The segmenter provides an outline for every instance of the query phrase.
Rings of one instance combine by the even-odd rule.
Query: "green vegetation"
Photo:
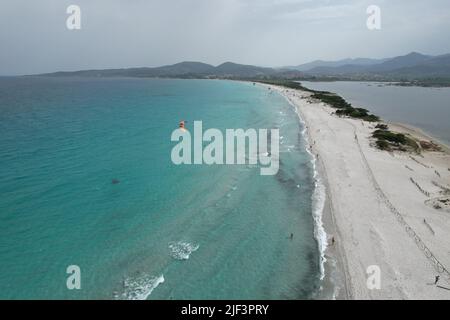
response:
[[[317,99],[335,108],[340,109],[352,109],[352,106],[341,97],[335,94],[327,92],[315,91],[315,92],[311,97],[315,99]]]
[[[383,140],[377,140],[376,143],[377,147],[382,150],[390,150],[390,145],[387,141]]]
[[[311,97],[319,100],[329,105],[334,108],[339,109],[336,111],[336,115],[341,116],[347,116],[351,118],[355,118],[370,122],[376,122],[380,121],[379,117],[369,113],[369,111],[363,108],[355,108],[349,103],[344,99],[340,96],[333,93],[320,91],[316,91]]]
[[[419,148],[415,140],[401,133],[397,133],[390,131],[386,129],[378,129],[373,132],[372,137],[376,139],[376,145],[379,149],[391,151],[391,150],[408,151],[413,151],[418,152]],[[385,126],[387,129],[387,125],[382,125]]]
[[[302,86],[300,83],[294,81],[288,80],[277,79],[265,80],[257,80],[254,79],[249,81],[253,81],[265,84],[272,85],[276,85],[281,86],[292,89],[297,89],[309,92],[317,92],[315,91]]]
[[[377,130],[371,135],[375,138],[382,140],[388,141],[393,143],[404,144],[406,143],[406,137],[404,134],[392,132],[388,130]]]
[[[350,108],[340,109],[336,111],[336,114],[340,116],[347,116],[353,118],[357,118],[370,122],[375,122],[380,121],[379,117],[376,116],[368,113],[368,110],[362,108],[358,108],[348,107]]]
[[[311,98],[319,100],[324,103],[329,105],[334,108],[339,109],[335,112],[339,116],[345,116],[353,118],[361,119],[365,121],[372,122],[376,122],[380,121],[379,117],[369,113],[369,111],[365,109],[361,108],[355,108],[339,95],[330,92],[324,91],[318,91],[309,89],[304,87],[299,83],[294,81],[286,80],[279,79],[279,80],[272,79],[270,80],[253,80],[261,83],[281,86],[292,89],[297,89],[313,93],[311,96]]]
[[[312,90],[304,87],[298,82],[287,80],[281,80],[267,79],[265,80],[250,80],[257,82],[272,85],[282,86],[291,89],[298,89],[312,93],[311,98],[319,100],[322,102],[327,104],[336,109],[336,115],[359,119],[370,122],[376,122],[380,121],[379,117],[369,113],[369,111],[363,108],[355,108],[341,97],[340,96],[330,92]],[[417,142],[413,139],[405,134],[389,131],[388,125],[379,122],[375,127],[376,129],[371,136],[376,139],[375,144],[381,150],[393,151],[391,150],[405,151],[420,152],[420,148]]]
[[[378,129],[384,130],[388,130],[388,125],[384,124],[379,123],[381,124],[377,124],[375,128]]]
[[[336,111],[336,115],[341,116],[347,116],[351,118],[361,119],[365,121],[372,122],[376,122],[380,121],[379,117],[369,113],[369,111],[363,108],[355,108],[344,99],[338,95],[333,93],[316,91],[311,97],[321,101],[329,105],[334,108],[339,109]]]

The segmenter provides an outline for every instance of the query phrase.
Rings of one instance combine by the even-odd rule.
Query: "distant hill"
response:
[[[450,54],[432,56],[413,52],[406,55],[385,59],[369,59],[365,58],[347,59],[332,62],[319,60],[294,67],[287,67],[279,69],[226,62],[217,66],[198,62],[187,61],[171,65],[151,68],[147,67],[120,69],[88,70],[69,72],[59,72],[44,74],[46,76],[114,77],[149,77],[172,78],[215,78],[238,79],[265,79],[276,78],[281,79],[318,80],[322,79],[347,80],[406,81],[429,79],[442,80],[446,83],[450,83]]]
[[[164,66],[151,69],[149,72],[154,74],[163,75],[169,75],[190,74],[201,74],[206,73],[213,72],[214,66],[207,64],[199,62],[183,62],[172,65]]]
[[[386,74],[399,75],[409,78],[434,77],[450,77],[450,54],[433,57],[425,60],[420,63],[413,65],[393,70],[392,70]]]
[[[230,62],[226,62],[216,67],[211,65],[199,62],[182,62],[177,64],[151,68],[146,67],[140,68],[116,69],[94,70],[89,70],[70,72],[59,72],[44,74],[46,76],[71,76],[94,77],[162,77],[173,78],[177,77],[186,78],[208,78],[212,77],[229,78],[242,78],[275,77],[289,74],[289,77],[298,77],[302,75],[297,71],[284,71],[276,70],[272,68],[260,67],[249,65],[238,64]]]
[[[391,77],[396,78],[401,77],[406,78],[417,79],[429,77],[450,77],[450,54],[435,56],[424,55],[416,52],[413,52],[406,55],[392,58],[376,64],[368,65],[359,65],[351,64],[334,67],[326,66],[321,66],[313,68],[304,73],[317,76],[350,76],[381,77]]]
[[[402,68],[411,67],[422,63],[434,57],[425,55],[419,53],[413,52],[412,53],[402,56],[395,57],[384,62],[380,64],[374,65],[368,68],[371,72],[378,72],[389,71]]]
[[[363,66],[367,66],[381,63],[389,59],[381,59],[359,58],[355,58],[353,59],[349,58],[345,59],[336,61],[331,61],[317,60],[307,63],[296,66],[285,67],[282,69],[288,69],[302,71],[308,71],[315,68],[329,67],[333,68],[334,67],[338,67],[348,65]]]
[[[214,69],[214,75],[227,76],[252,77],[255,77],[267,75],[273,75],[279,72],[274,69],[270,68],[258,67],[250,65],[246,65],[238,64],[230,62],[225,62]]]
[[[73,76],[96,77],[116,77],[120,76],[125,77],[169,77],[186,75],[205,74],[212,73],[215,68],[214,66],[208,64],[197,62],[187,62],[189,61],[175,64],[152,68],[147,67],[137,68],[114,69],[92,70],[88,70],[69,72],[59,72],[42,74],[46,76]]]

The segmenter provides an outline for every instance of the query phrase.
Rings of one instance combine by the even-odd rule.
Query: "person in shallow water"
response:
[[[117,179],[112,179],[112,184],[118,184],[121,182]]]

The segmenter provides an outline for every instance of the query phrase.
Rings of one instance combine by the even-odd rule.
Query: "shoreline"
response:
[[[315,157],[312,147],[311,140],[306,123],[304,122],[295,105],[286,99],[293,108],[299,119],[299,121],[303,126],[303,130],[301,133],[305,141],[306,151],[309,155],[313,170],[314,190],[312,198],[312,209],[314,224],[314,235],[318,243],[320,258],[320,280],[322,284],[319,290],[319,296],[323,296],[324,292],[329,292],[333,291],[332,297],[335,297],[334,287],[331,280],[328,276],[330,273],[329,266],[331,257],[327,257],[328,237],[326,230],[324,219],[324,212],[329,210],[326,192],[325,180],[322,177],[320,165],[320,161]],[[323,288],[327,286],[327,290]]]
[[[304,119],[299,108],[286,96],[279,92],[293,108],[304,128],[302,134],[305,141],[306,152],[310,155],[314,173],[315,189],[313,197],[313,205],[314,233],[318,243],[320,258],[320,276],[321,286],[317,294],[319,299],[343,299],[348,296],[345,284],[345,277],[341,276],[344,271],[342,264],[341,257],[334,248],[329,246],[330,236],[329,238],[330,230],[335,230],[332,213],[331,199],[328,194],[328,182],[326,178],[326,172],[324,167],[320,160],[315,156],[316,152],[312,143],[313,139],[307,124]],[[323,188],[323,194],[320,194],[319,188]],[[322,200],[317,198],[323,196]],[[267,84],[263,86],[270,87]]]
[[[328,290],[339,290],[332,293],[332,298],[341,299],[450,299],[450,284],[446,273],[440,269],[450,267],[450,256],[445,244],[450,242],[450,211],[438,210],[430,206],[429,202],[440,194],[441,190],[429,187],[438,179],[437,185],[450,185],[450,159],[447,145],[434,138],[403,124],[389,124],[418,138],[430,140],[444,147],[440,152],[426,152],[417,156],[404,153],[380,151],[371,146],[370,134],[374,124],[355,119],[340,118],[332,114],[335,110],[321,102],[311,100],[309,92],[277,85],[258,84],[272,88],[288,100],[305,124],[312,154],[319,155],[315,165],[326,191],[326,200],[322,216],[322,221],[329,239],[334,236],[336,242],[325,249],[325,279],[322,283],[324,299],[330,298]],[[367,288],[367,268],[374,265],[381,270],[382,288],[373,290]],[[413,177],[433,194],[425,198],[412,183]],[[438,286],[432,286],[435,275],[440,275]],[[410,235],[411,231],[416,236],[413,240]]]
[[[316,294],[318,299],[325,300],[339,300],[348,299],[345,271],[342,260],[342,252],[338,245],[333,247],[329,246],[330,238],[329,234],[337,234],[334,219],[332,212],[331,198],[328,193],[329,188],[325,168],[321,160],[316,157],[317,152],[312,144],[313,138],[301,112],[297,105],[286,96],[283,92],[287,88],[261,83],[256,83],[260,86],[267,88],[277,88],[278,93],[291,105],[298,117],[299,122],[303,125],[304,130],[301,133],[305,141],[306,152],[310,155],[314,173],[315,189],[313,197],[313,206],[314,234],[318,243],[318,247],[320,256],[320,282],[321,282],[319,290]],[[319,188],[323,188],[323,198],[321,202],[316,192]],[[325,239],[321,238],[319,234],[322,230],[323,229]],[[322,207],[319,211],[317,206]]]
[[[343,264],[344,255],[339,245],[330,245],[331,238],[339,239],[338,229],[336,229],[335,220],[333,214],[332,199],[329,193],[329,188],[326,170],[321,158],[315,157],[318,153],[313,142],[311,143],[314,139],[302,113],[302,110],[285,95],[279,92],[288,102],[294,109],[299,118],[299,120],[304,126],[304,130],[303,134],[307,143],[307,151],[312,158],[314,172],[315,188],[324,187],[324,197],[321,212],[316,212],[317,208],[313,208],[313,211],[320,216],[320,226],[316,222],[315,229],[324,228],[325,238],[325,243],[318,244],[322,249],[320,253],[323,260],[321,262],[321,271],[325,272],[321,276],[322,283],[318,297],[322,299],[340,300],[349,299],[349,294],[346,283],[348,276],[345,275],[346,270]],[[324,239],[316,238],[318,242],[323,241]],[[280,86],[279,90],[284,90]]]
[[[443,152],[450,154],[450,146],[446,143],[440,140],[429,133],[426,132],[422,129],[409,124],[395,122],[385,121],[388,125],[395,129],[393,130],[395,131],[409,134],[415,137],[420,139],[432,141],[441,147]]]

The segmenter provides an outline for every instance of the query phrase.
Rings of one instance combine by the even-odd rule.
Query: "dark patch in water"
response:
[[[297,299],[312,299],[316,298],[319,292],[320,288],[320,272],[319,274],[320,266],[320,261],[316,253],[310,251],[307,255],[306,259],[309,267],[309,272],[307,272],[305,276],[295,285],[297,293]]]
[[[278,172],[275,176],[278,182],[282,185],[292,190],[292,189],[296,188],[297,184],[298,184],[294,178],[288,175],[288,174],[284,169],[283,163],[281,159],[279,161],[279,168]]]
[[[117,179],[112,179],[111,183],[112,183],[113,185],[118,184],[121,182]]]

